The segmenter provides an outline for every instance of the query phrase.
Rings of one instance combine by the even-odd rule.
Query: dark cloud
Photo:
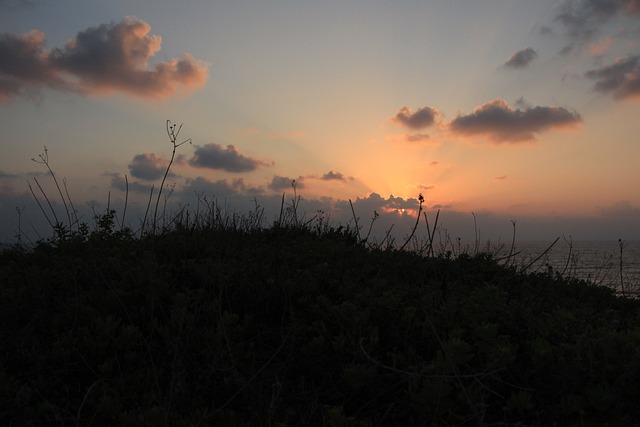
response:
[[[457,116],[449,125],[450,130],[461,135],[484,135],[496,142],[515,142],[535,139],[534,134],[551,128],[570,127],[575,126],[582,121],[579,114],[560,107],[543,107],[539,106],[523,109],[512,109],[503,99],[496,99],[477,108],[473,113]]]
[[[243,179],[239,178],[231,180],[224,179],[215,181],[210,181],[202,177],[187,180],[181,192],[183,194],[193,194],[209,196],[222,199],[227,199],[230,203],[236,200],[242,199],[246,201],[246,195],[254,195],[263,194],[264,190],[258,187],[247,185]]]
[[[508,61],[504,65],[504,67],[511,68],[523,68],[530,64],[537,56],[537,52],[533,49],[529,47],[521,50],[512,55]]]
[[[298,189],[304,188],[303,177],[301,177],[294,179],[288,177],[282,176],[274,176],[271,182],[268,186],[272,190],[277,191],[281,191],[291,189],[294,181]]]
[[[29,8],[37,6],[40,3],[44,2],[40,0],[0,0],[0,8],[6,8],[10,10],[22,8]]]
[[[564,47],[558,52],[561,56],[568,55],[572,50],[573,52],[573,46],[568,45]]]
[[[400,109],[393,118],[389,119],[392,121],[413,129],[421,129],[433,125],[439,114],[437,110],[427,106],[420,108],[413,113],[409,108],[405,106]]]
[[[155,153],[145,153],[141,154],[135,155],[132,161],[128,166],[132,176],[138,178],[146,180],[156,180],[163,176],[166,171],[169,162],[158,157],[157,158]]]
[[[7,173],[5,172],[0,170],[0,179],[11,178],[18,178],[19,176],[20,175]]]
[[[604,66],[598,69],[588,71],[585,76],[595,81],[594,90],[603,93],[610,93],[617,99],[628,99],[640,97],[640,56],[634,55],[624,59],[620,59],[610,65]]]
[[[619,219],[623,218],[636,219],[640,218],[640,208],[633,206],[630,202],[626,200],[622,200],[614,203],[611,205],[600,209],[601,215],[610,219]]]
[[[27,89],[45,87],[52,87],[60,90],[71,89],[71,85],[64,81],[59,74],[55,72],[51,63],[49,53],[44,50],[44,34],[35,29],[23,35],[15,35],[6,33],[0,34],[0,99],[9,99],[20,94]]]
[[[234,145],[229,145],[225,148],[217,144],[211,143],[201,147],[196,147],[194,155],[189,161],[189,164],[196,167],[224,170],[230,172],[247,172],[252,171],[262,166],[268,166],[269,164],[265,162],[240,155]]]
[[[29,89],[49,88],[91,94],[117,91],[138,97],[155,98],[173,95],[181,88],[189,90],[202,85],[207,79],[208,65],[185,53],[181,58],[157,63],[153,69],[148,69],[148,62],[160,49],[162,37],[149,35],[150,27],[148,23],[133,17],[126,17],[119,23],[104,24],[81,31],[61,48],[57,48],[47,51],[44,46],[45,38],[42,32],[34,30],[20,36],[7,33],[0,34],[0,98],[9,99],[23,93]]]
[[[570,36],[579,39],[588,39],[594,35],[602,24],[615,15],[622,14],[640,18],[640,0],[570,0],[562,3],[558,13],[555,19],[567,27]]]
[[[521,95],[514,103],[515,106],[522,108],[529,108],[530,106],[529,102],[523,97]]]
[[[233,189],[242,194],[256,195],[261,194],[265,192],[263,188],[254,186],[246,183],[243,178],[236,178],[231,181],[230,185]]]
[[[546,26],[541,26],[539,30],[540,35],[546,35],[553,34],[553,30],[550,27]]]
[[[325,180],[329,181],[331,180],[346,181],[352,178],[350,178],[339,172],[335,172],[331,169],[330,171],[324,174],[320,179]]]
[[[237,195],[237,191],[228,180],[220,180],[213,182],[201,177],[187,180],[183,190],[183,192],[189,193],[202,194],[218,197],[233,196]]]

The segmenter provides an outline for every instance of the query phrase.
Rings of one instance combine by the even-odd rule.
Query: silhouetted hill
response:
[[[100,229],[66,234],[28,250],[6,249],[0,254],[0,425],[262,425],[375,426],[398,425],[633,425],[640,417],[640,309],[638,301],[619,298],[610,289],[552,275],[520,273],[485,254],[437,254],[428,258],[408,251],[366,248],[348,228],[315,230],[305,227],[184,227],[138,238],[127,230],[116,232],[107,220]]]

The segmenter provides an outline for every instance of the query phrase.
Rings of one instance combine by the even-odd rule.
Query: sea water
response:
[[[517,253],[514,258],[516,264],[522,267],[527,267],[527,271],[536,272],[559,273],[566,277],[571,277],[614,288],[619,293],[624,291],[628,296],[640,296],[640,241],[571,241],[560,238],[554,245],[552,241],[517,241],[512,252]],[[501,254],[508,253],[512,250],[510,246],[501,249]]]

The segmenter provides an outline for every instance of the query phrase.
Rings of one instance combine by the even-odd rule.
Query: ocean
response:
[[[560,273],[564,276],[582,279],[597,284],[612,287],[618,292],[631,296],[640,296],[640,241],[568,241],[561,238],[552,246],[553,241],[524,241],[516,242],[514,252],[518,253],[514,258],[517,266],[526,267],[528,272],[539,272]],[[498,256],[510,253],[510,245],[506,245]]]

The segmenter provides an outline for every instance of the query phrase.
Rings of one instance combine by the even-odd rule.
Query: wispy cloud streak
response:
[[[568,30],[570,36],[577,39],[585,40],[594,36],[598,31],[600,26],[615,15],[623,15],[638,18],[640,18],[640,1],[636,0],[569,0],[562,3],[556,16],[556,20],[562,23]]]
[[[507,68],[512,68],[516,69],[520,68],[524,68],[530,64],[537,56],[537,52],[532,48],[528,47],[517,52],[512,55],[509,59],[503,66]]]

